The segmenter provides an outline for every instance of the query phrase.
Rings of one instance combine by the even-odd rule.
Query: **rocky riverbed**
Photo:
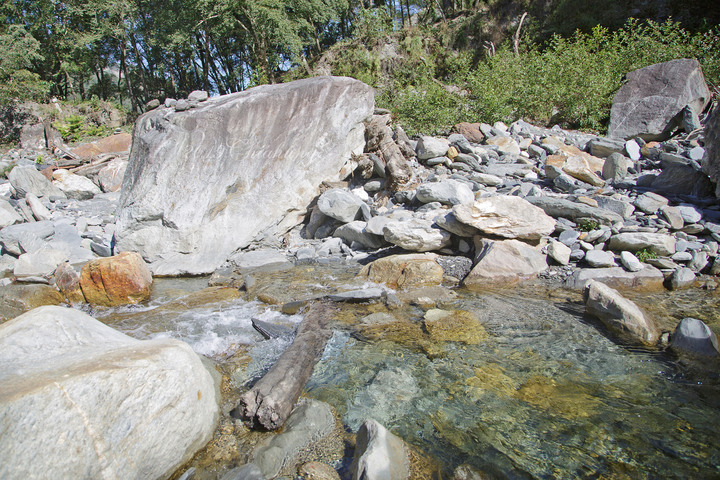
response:
[[[353,141],[325,152],[354,151],[347,162],[316,174],[328,176],[300,216],[296,210],[310,180],[292,181],[293,171],[258,170],[220,179],[227,201],[209,200],[195,179],[207,180],[206,163],[175,177],[160,163],[143,164],[142,152],[163,151],[187,144],[190,152],[222,151],[224,143],[195,133],[194,110],[214,121],[217,105],[234,113],[232,99],[213,100],[197,94],[180,110],[172,101],[147,114],[142,149],[134,145],[121,195],[101,180],[109,156],[92,168],[37,165],[37,150],[15,150],[3,157],[9,180],[1,185],[0,314],[6,321],[40,305],[69,303],[131,337],[157,343],[142,344],[161,372],[168,338],[180,339],[214,362],[216,393],[196,360],[188,357],[189,385],[156,388],[198,389],[196,396],[205,424],[195,424],[187,447],[163,453],[164,463],[149,475],[206,478],[386,478],[375,468],[390,457],[399,469],[389,478],[563,478],[599,475],[713,477],[720,462],[714,419],[718,410],[718,292],[720,216],[703,128],[684,127],[663,141],[647,141],[640,135],[621,140],[525,123],[459,124],[449,135],[408,138],[384,110],[362,118],[365,134],[357,147],[356,124],[344,125]],[[300,401],[281,434],[254,432],[230,414],[240,394],[252,386],[289,345],[307,304],[321,298],[338,303],[331,336]],[[351,82],[323,80],[311,88],[329,95],[369,95],[367,90]],[[241,192],[250,189],[257,230],[228,238],[244,221]],[[130,338],[95,327],[97,335],[79,343],[110,342],[112,349],[137,348]],[[183,125],[179,140],[152,144],[161,117],[172,129]],[[6,335],[8,345],[27,343],[38,359],[44,342]],[[143,476],[118,459],[96,467]],[[144,191],[165,182],[171,188],[154,194],[155,204],[142,197]],[[158,278],[170,272],[213,273],[189,278]],[[283,175],[280,191],[255,188]],[[200,234],[190,218],[209,218],[208,231]],[[3,324],[21,332],[26,316]],[[262,337],[252,320],[272,325]],[[216,423],[213,439],[194,456]],[[305,95],[297,85],[287,89],[287,95]],[[208,270],[203,258],[215,261],[230,257]],[[139,252],[114,255],[133,244]],[[219,406],[215,412],[205,402],[210,397]],[[9,452],[18,443],[6,436]],[[110,351],[86,353],[110,358]],[[314,148],[307,138],[299,148]]]

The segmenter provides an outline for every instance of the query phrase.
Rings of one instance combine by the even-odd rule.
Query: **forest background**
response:
[[[183,98],[198,88],[217,95],[237,92],[259,84],[281,82],[321,74],[348,75],[376,87],[378,106],[388,108],[410,133],[440,133],[459,121],[512,121],[520,117],[535,123],[604,132],[613,96],[629,70],[679,57],[698,58],[712,89],[720,83],[720,3],[715,0],[668,1],[664,0],[593,1],[589,0],[259,0],[3,0],[0,9],[0,108],[3,119],[11,116],[21,102],[51,100],[96,106],[108,101],[127,111],[129,119],[142,112],[152,99]],[[76,131],[102,133],[99,125],[84,125],[75,117]],[[68,131],[67,119],[52,118]],[[12,140],[10,132],[0,132]]]

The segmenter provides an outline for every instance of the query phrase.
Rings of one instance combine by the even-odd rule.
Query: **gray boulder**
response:
[[[643,68],[627,73],[627,82],[616,92],[612,105],[608,136],[617,139],[628,139],[639,136],[647,140],[665,140],[674,129],[682,125],[684,108],[689,105],[693,112],[698,114],[704,110],[711,98],[711,93],[706,83],[698,61],[694,59],[677,59]]]
[[[715,183],[715,196],[720,198],[720,107],[716,104],[707,121],[705,127],[705,155],[702,161],[702,166],[703,172]]]
[[[45,478],[50,471],[65,478],[166,478],[195,455],[212,437],[219,417],[217,384],[198,356],[184,343],[174,339],[135,340],[76,310],[51,306],[37,308],[0,326],[0,360],[3,366],[0,378],[0,418],[4,429],[0,441],[0,477],[7,479]]]
[[[408,448],[401,439],[390,432],[375,420],[369,419],[364,422],[358,431],[354,457],[351,468],[353,480],[405,480],[410,478],[410,462]]]
[[[713,331],[703,322],[697,319],[688,317],[683,319],[677,326],[671,337],[670,347],[674,350],[682,353],[707,357],[716,357],[720,355],[717,337]]]
[[[388,222],[384,227],[384,238],[388,242],[410,251],[427,252],[441,249],[451,244],[451,234],[447,231],[436,226],[433,221],[417,217],[414,217],[407,220],[393,221]]]
[[[617,266],[614,258],[614,254],[611,252],[599,250],[589,250],[585,255],[584,259],[590,267],[599,268],[604,268]]]
[[[22,223],[8,226],[0,230],[0,244],[3,248],[3,251],[11,254],[17,256],[27,252],[34,252],[40,249],[44,246],[45,241],[55,233],[55,227],[51,221],[39,221],[30,223]]]
[[[352,193],[342,189],[332,189],[325,192],[319,197],[317,205],[320,211],[325,215],[345,223],[353,221],[361,216],[361,210],[364,203],[361,199]]]
[[[419,160],[427,160],[433,158],[445,156],[449,148],[449,142],[445,139],[427,136],[421,136],[416,147],[416,153]]]
[[[367,223],[359,220],[357,220],[338,227],[332,236],[340,238],[347,244],[351,245],[355,242],[360,244],[364,247],[374,249],[381,248],[385,243],[383,237],[366,231]]]
[[[609,245],[609,249],[616,251],[620,251],[627,250],[633,252],[648,248],[658,255],[667,256],[675,253],[676,238],[671,235],[657,233],[637,232],[626,232],[614,235],[610,238]]]
[[[458,221],[475,228],[484,233],[509,238],[535,241],[554,232],[556,222],[541,209],[531,204],[525,199],[515,196],[501,195],[503,196],[482,197],[471,203],[453,206],[453,212]]]
[[[517,240],[494,241],[482,239],[476,243],[476,263],[473,269],[465,278],[463,284],[469,287],[481,287],[488,283],[503,283],[514,282],[522,279],[534,277],[548,267],[546,256],[539,249]]]
[[[649,345],[655,345],[660,337],[660,331],[653,320],[645,317],[642,311],[632,302],[621,296],[618,291],[611,288],[601,282],[591,281],[585,289],[584,294],[586,311],[597,318],[612,331],[624,339]]]
[[[545,213],[555,218],[561,217],[576,221],[583,219],[587,219],[596,221],[601,224],[610,225],[622,221],[622,217],[616,213],[607,210],[560,198],[556,198],[543,196],[537,197],[526,197],[525,200],[534,205],[543,209]]]
[[[16,193],[17,198],[24,198],[27,193],[31,193],[38,197],[48,197],[52,196],[65,197],[65,195],[60,189],[55,186],[41,173],[33,166],[28,165],[18,165],[11,170],[7,176],[9,181]]]
[[[475,197],[470,187],[463,183],[452,179],[448,179],[437,182],[431,182],[425,183],[419,186],[416,191],[416,199],[422,203],[439,202],[446,205],[455,205],[473,202]]]
[[[667,283],[670,290],[675,290],[692,286],[696,279],[696,273],[691,269],[686,267],[682,267],[677,269],[672,273],[668,279]]]
[[[0,229],[16,223],[20,223],[24,220],[22,218],[7,200],[0,198]]]
[[[630,159],[617,152],[613,152],[608,157],[603,165],[602,177],[607,180],[611,180],[614,182],[618,182],[627,176],[628,169],[632,164]]]
[[[667,198],[652,192],[646,192],[636,198],[634,205],[643,212],[649,214],[654,214],[661,208],[668,205],[669,201]]]
[[[620,288],[632,288],[638,290],[659,290],[663,288],[664,277],[662,271],[652,266],[648,265],[636,272],[627,271],[621,267],[597,268],[577,270],[567,279],[565,283],[568,288],[580,290],[585,288],[588,283],[594,280],[602,282],[610,286]]]
[[[158,109],[141,116],[135,123],[132,150],[124,179],[117,217],[116,234],[118,251],[137,251],[146,259],[153,273],[167,275],[210,273],[222,264],[232,252],[245,247],[260,234],[271,237],[293,227],[317,193],[317,187],[324,181],[337,180],[347,174],[341,170],[352,153],[361,154],[364,147],[364,120],[372,115],[374,100],[372,89],[358,80],[336,77],[317,77],[278,85],[263,85],[243,92],[211,98],[185,113]]]

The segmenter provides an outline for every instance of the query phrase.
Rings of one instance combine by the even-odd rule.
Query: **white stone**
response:
[[[634,161],[638,161],[641,157],[641,149],[639,145],[638,145],[636,141],[631,139],[625,142],[625,150],[629,157]]]
[[[438,182],[428,182],[419,186],[416,191],[416,197],[421,203],[439,202],[446,205],[455,205],[473,202],[475,198],[471,189],[464,183],[450,179],[446,179]]]
[[[7,200],[0,198],[0,229],[16,223],[21,223],[23,219]]]
[[[445,230],[437,227],[433,225],[434,221],[416,217],[402,221],[391,221],[386,224],[384,228],[384,238],[388,242],[410,251],[425,252],[438,250],[451,244],[451,234]]]
[[[319,197],[317,205],[322,213],[330,217],[345,223],[353,221],[360,216],[363,201],[352,193],[342,189],[337,188],[326,191]]]
[[[35,219],[40,220],[51,220],[51,214],[50,210],[46,208],[34,194],[29,192],[25,195],[25,199],[32,212]]]
[[[555,240],[551,240],[548,249],[548,255],[554,260],[561,265],[569,265],[570,259],[571,249],[566,245],[560,242]]]
[[[465,285],[471,287],[475,286],[479,287],[489,282],[513,282],[521,279],[533,277],[548,268],[546,257],[538,249],[518,240],[489,241],[476,237],[476,263],[473,269],[464,280]]]
[[[90,199],[96,195],[102,193],[99,187],[86,177],[74,174],[64,169],[58,169],[53,172],[53,184],[63,192],[69,198],[80,200]]]
[[[458,221],[476,228],[484,233],[509,238],[514,238],[526,240],[537,240],[554,232],[556,222],[540,208],[533,205],[523,198],[512,196],[504,195],[480,198],[473,203],[453,206],[453,212]]]
[[[369,419],[364,422],[358,431],[355,454],[351,468],[353,479],[374,480],[407,480],[410,476],[410,466],[409,453],[407,447],[401,439],[390,432],[375,420]]]
[[[105,325],[82,312],[67,308],[51,306],[36,309],[0,325],[0,419],[4,431],[0,438],[0,478],[47,478],[50,471],[64,478],[166,478],[188,461],[212,438],[219,416],[217,387],[211,375],[198,357],[187,344],[173,339],[135,340]]]
[[[25,253],[19,256],[15,263],[13,273],[17,278],[38,277],[42,277],[49,278],[54,272],[58,265],[70,259],[69,253],[58,250],[48,248],[44,248],[32,253]]]
[[[361,82],[346,77],[317,77],[282,84],[258,86],[242,92],[212,98],[183,113],[158,109],[142,115],[136,122],[128,169],[133,175],[126,174],[118,209],[116,232],[118,250],[141,252],[155,274],[171,275],[210,273],[222,264],[232,252],[247,247],[259,234],[272,239],[297,225],[323,182],[340,180],[341,170],[352,153],[361,154],[365,145],[363,121],[372,115],[374,104],[373,90]]]
[[[444,157],[448,152],[450,144],[446,139],[427,136],[421,136],[417,143],[416,152],[419,160],[426,160],[438,157]]]
[[[622,266],[629,272],[636,272],[642,270],[643,266],[641,261],[632,253],[628,251],[622,251],[620,254],[620,258]]]

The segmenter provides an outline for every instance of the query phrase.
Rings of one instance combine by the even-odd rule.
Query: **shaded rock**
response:
[[[114,306],[128,303],[132,304],[140,302],[149,298],[152,284],[152,275],[144,261],[136,252],[124,252],[112,257],[99,259],[87,263],[81,270],[80,286],[86,300],[91,304],[105,306]]]
[[[694,271],[686,267],[682,267],[675,270],[670,276],[667,281],[667,284],[670,290],[675,290],[689,287],[693,285],[696,279],[696,275]]]
[[[446,205],[455,205],[473,202],[475,197],[471,189],[465,184],[455,180],[449,179],[438,181],[425,183],[419,186],[416,191],[416,199],[422,203],[439,202]]]
[[[81,303],[86,302],[80,286],[80,276],[69,262],[63,262],[58,265],[54,273],[56,286],[67,300],[72,303]]]
[[[16,193],[17,198],[24,198],[27,193],[31,193],[38,197],[48,197],[52,196],[65,197],[65,195],[59,188],[54,185],[32,165],[17,165],[6,175],[9,181]]]
[[[618,182],[627,176],[628,169],[632,164],[631,160],[619,153],[612,153],[605,161],[602,172],[602,177],[607,180],[611,180],[614,182]]]
[[[466,277],[463,282],[466,287],[480,287],[488,283],[499,282],[513,282],[525,278],[533,277],[548,268],[546,257],[537,249],[517,240],[490,241],[481,238],[476,245],[476,263],[474,268]]]
[[[402,185],[409,183],[413,175],[412,169],[407,159],[414,157],[414,152],[405,141],[404,131],[400,130],[402,139],[397,143],[394,139],[393,133],[388,124],[390,120],[390,115],[375,115],[367,125],[365,134],[366,140],[366,150],[378,150],[378,154],[384,161],[384,168],[390,179],[390,186],[394,192]],[[374,159],[373,161],[373,170],[375,170]]]
[[[711,197],[714,191],[714,187],[707,175],[697,170],[690,165],[679,164],[665,165],[659,175],[655,177],[650,185],[654,190],[668,194],[687,194],[702,197]]]
[[[123,179],[128,163],[125,159],[118,158],[111,161],[98,172],[98,181],[103,192],[112,192],[119,191],[121,187]]]
[[[136,340],[114,330],[80,311],[59,307],[40,307],[0,326],[0,359],[4,367],[0,379],[0,410],[5,434],[0,437],[0,475],[4,478],[42,478],[53,470],[71,478],[166,478],[187,461],[212,438],[219,415],[215,382],[199,358],[186,343],[172,339]]]
[[[555,221],[544,213],[542,209],[532,205],[525,199],[514,196],[495,196],[481,198],[470,204],[457,205],[452,209],[457,220],[473,227],[487,234],[510,238],[515,238],[529,240],[537,240],[552,233],[555,228]]]
[[[609,137],[623,140],[639,136],[647,140],[661,140],[667,138],[672,131],[681,125],[684,108],[688,105],[697,114],[703,111],[711,97],[698,61],[693,59],[677,59],[634,70],[626,75],[627,81],[614,96],[608,133]]]
[[[670,348],[679,353],[707,357],[716,357],[720,355],[717,337],[713,331],[703,322],[697,319],[688,317],[681,320],[677,326],[671,337]]]
[[[636,198],[634,205],[640,210],[648,214],[654,214],[661,208],[669,204],[668,199],[652,192],[646,192]]]
[[[298,404],[285,422],[283,432],[267,438],[258,445],[253,452],[253,459],[252,463],[256,465],[265,477],[270,478],[276,477],[285,463],[294,457],[304,448],[328,435],[335,427],[335,419],[328,404],[315,400],[305,399]]]
[[[612,331],[624,339],[634,342],[638,342],[648,345],[656,345],[661,333],[653,320],[645,316],[641,310],[632,302],[621,296],[618,291],[613,289],[601,282],[591,281],[584,290],[584,295],[586,311],[597,318]]]
[[[92,198],[96,195],[101,193],[101,189],[86,177],[74,174],[64,169],[58,169],[53,172],[53,185],[58,188],[69,198],[80,200],[84,200]]]
[[[381,288],[363,288],[365,289],[352,290],[329,295],[326,297],[336,302],[363,302],[383,298],[384,292]]]
[[[472,260],[466,257],[442,255],[436,258],[437,263],[440,264],[443,269],[445,275],[461,280],[472,270],[473,265]]]
[[[402,440],[387,430],[375,420],[369,419],[364,422],[358,431],[354,456],[351,468],[353,480],[407,480],[410,476],[410,464],[408,448]]]
[[[674,236],[659,233],[637,232],[628,232],[616,234],[611,237],[608,245],[610,250],[619,251],[626,250],[633,252],[648,248],[659,255],[666,256],[672,255],[675,251],[676,240]]]
[[[706,123],[704,132],[706,153],[701,162],[703,172],[715,183],[715,196],[720,199],[720,107],[716,104],[709,115]]]
[[[421,252],[425,252],[438,250],[451,244],[451,234],[445,230],[435,226],[433,221],[417,217],[413,217],[403,221],[393,221],[389,222],[385,225],[383,230],[385,240],[406,250]]]
[[[343,167],[353,152],[360,155],[364,147],[364,120],[372,114],[374,100],[372,89],[359,81],[338,77],[316,77],[283,84],[259,86],[242,92],[212,98],[187,112],[169,112],[162,108],[144,114],[136,121],[132,149],[119,203],[116,227],[117,248],[122,251],[139,251],[157,274],[168,275],[210,273],[222,264],[231,253],[247,246],[259,235],[270,238],[296,225],[299,216],[318,193],[317,188],[322,182],[341,179]]]
[[[561,217],[577,221],[581,219],[587,219],[596,221],[601,224],[610,225],[622,221],[622,217],[616,213],[601,208],[597,208],[584,204],[570,201],[565,199],[542,196],[538,197],[526,197],[525,200],[534,205],[544,210],[547,215],[556,218]]]
[[[566,286],[573,289],[584,289],[589,282],[595,280],[603,283],[614,288],[632,288],[638,290],[659,290],[663,289],[663,285],[664,277],[661,271],[654,267],[648,265],[639,271],[635,272],[630,272],[625,270],[621,267],[599,268],[583,269],[575,271],[565,282]]]
[[[398,289],[404,289],[427,285],[440,285],[443,280],[443,268],[436,262],[437,254],[422,254],[393,255],[375,260],[362,268],[358,276],[366,277],[371,281],[384,284],[391,288]]]
[[[43,284],[10,284],[0,288],[0,320],[5,321],[16,317],[38,307],[49,305],[58,305],[64,302],[63,298],[56,288]]]
[[[10,225],[23,222],[22,218],[7,200],[0,198],[0,230]]]
[[[384,237],[371,233],[366,230],[367,223],[359,220],[356,220],[341,226],[337,228],[333,234],[334,237],[341,238],[346,244],[350,245],[354,242],[360,243],[363,247],[373,249],[381,248],[385,244]]]
[[[447,231],[460,237],[472,237],[479,232],[476,228],[461,222],[458,220],[453,212],[451,211],[435,217],[434,222],[440,227]]]
[[[625,147],[624,142],[603,137],[599,137],[589,141],[586,146],[589,150],[591,155],[602,158],[606,158],[615,153],[621,154]],[[604,174],[604,178],[608,179]]]

